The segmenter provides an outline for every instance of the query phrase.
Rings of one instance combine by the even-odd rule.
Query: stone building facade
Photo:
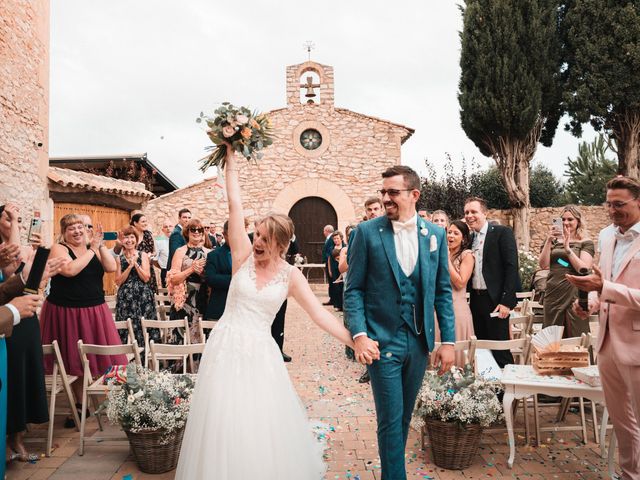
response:
[[[332,67],[313,62],[307,62],[286,67],[287,107],[267,112],[274,130],[274,144],[264,151],[264,158],[258,163],[239,170],[247,217],[257,217],[273,211],[290,215],[294,221],[303,252],[310,255],[309,249],[316,250],[322,241],[322,229],[325,224],[331,224],[342,230],[349,224],[361,219],[364,212],[363,202],[380,188],[380,173],[390,166],[401,163],[401,146],[415,130],[398,124],[334,106],[334,76]],[[178,210],[184,206],[191,208],[193,215],[207,221],[223,222],[227,213],[226,204],[215,197],[214,179],[204,181],[150,201],[145,209],[157,228],[164,217],[175,218]]]
[[[47,188],[48,150],[49,70],[49,0],[16,0],[2,3],[2,14],[0,18],[0,204],[10,201],[19,205],[22,217],[28,219],[37,211],[45,219],[51,219],[53,211]]]

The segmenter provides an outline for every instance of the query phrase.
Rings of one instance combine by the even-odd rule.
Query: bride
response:
[[[240,188],[238,178],[238,159],[227,145],[225,174],[229,207],[229,241],[232,257],[232,277],[225,311],[209,338],[200,363],[196,388],[194,392],[179,459],[176,478],[184,480],[211,479],[221,480],[278,479],[321,480],[325,471],[321,445],[313,435],[305,410],[294,389],[278,348],[270,333],[271,322],[285,299],[292,295],[318,326],[345,344],[353,347],[351,335],[338,319],[324,309],[311,290],[300,270],[284,262],[283,256],[294,233],[291,218],[280,214],[268,214],[255,229],[253,246],[245,231]]]

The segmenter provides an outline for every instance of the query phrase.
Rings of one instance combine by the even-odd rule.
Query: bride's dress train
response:
[[[249,257],[233,277],[230,286],[225,312],[210,336],[200,363],[196,388],[194,392],[181,450],[176,479],[189,480],[205,479],[224,480],[289,480],[322,480],[325,470],[322,447],[313,434],[304,408],[292,384],[279,349],[271,336],[270,329],[272,321],[287,295],[291,265],[285,264],[267,285],[258,291],[253,256]]]

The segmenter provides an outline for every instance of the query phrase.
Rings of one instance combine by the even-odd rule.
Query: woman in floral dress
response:
[[[149,257],[154,258],[156,253],[155,250],[155,244],[152,232],[148,228],[147,220],[145,215],[141,213],[137,213],[132,216],[130,224],[136,230],[139,241],[136,249],[141,252],[145,252]],[[153,293],[158,293],[155,271],[152,265],[150,265],[150,277],[149,284]]]
[[[123,251],[116,266],[116,277],[115,281],[118,286],[116,309],[116,321],[131,319],[136,341],[139,346],[144,346],[144,341],[141,318],[157,320],[157,314],[153,293],[149,281],[151,274],[149,256],[144,252],[139,252],[136,248],[139,238],[137,230],[132,227],[127,227],[122,233]],[[156,342],[160,340],[159,329],[150,329],[150,339]],[[123,344],[128,342],[126,331],[120,331],[120,337]]]
[[[181,319],[187,316],[190,324],[199,317],[203,317],[206,311],[208,299],[207,288],[203,275],[207,255],[210,250],[205,242],[204,228],[199,219],[192,219],[183,232],[187,244],[177,249],[172,259],[171,269],[168,273],[167,280],[173,293],[173,303],[170,314],[170,319]]]

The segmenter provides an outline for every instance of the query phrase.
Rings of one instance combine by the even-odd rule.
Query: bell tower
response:
[[[300,64],[288,66],[286,70],[287,94],[287,103],[288,107],[304,106],[307,107],[322,106],[333,108],[334,104],[334,78],[333,67],[323,65],[309,60]]]

